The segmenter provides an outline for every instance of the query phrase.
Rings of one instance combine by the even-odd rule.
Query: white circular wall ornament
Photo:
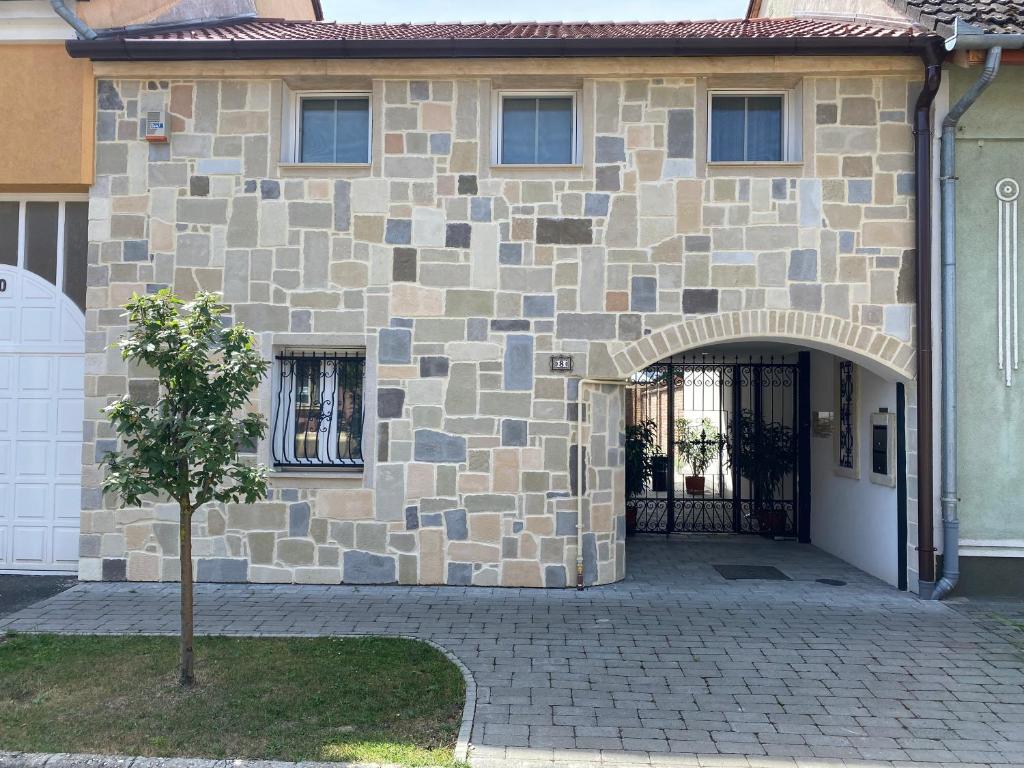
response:
[[[1017,200],[1020,194],[1020,186],[1016,181],[1010,178],[1005,178],[996,183],[996,194],[999,200],[1005,202],[1011,202]]]
[[[1013,382],[1013,372],[1019,368],[1019,321],[1018,298],[1018,199],[1020,195],[1020,185],[1016,180],[1007,177],[998,181],[995,186],[995,193],[998,201],[997,259],[997,314],[998,336],[998,369],[1003,372],[1005,386],[1010,387]]]

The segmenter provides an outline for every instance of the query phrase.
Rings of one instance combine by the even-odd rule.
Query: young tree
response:
[[[255,347],[253,334],[240,325],[225,327],[221,317],[228,311],[216,294],[200,293],[186,304],[165,289],[153,295],[135,296],[125,305],[130,328],[118,343],[124,360],[152,368],[161,386],[156,404],[141,402],[126,396],[104,409],[124,449],[106,455],[104,491],[117,493],[126,505],[139,506],[144,496],[168,496],[179,504],[180,516],[181,624],[181,686],[194,684],[193,631],[192,516],[206,502],[254,502],[266,496],[266,468],[246,463],[239,458],[239,450],[263,438],[267,424],[261,414],[241,414],[253,391],[266,374],[267,366]]]

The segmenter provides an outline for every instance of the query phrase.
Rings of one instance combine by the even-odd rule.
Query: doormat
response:
[[[836,587],[846,586],[847,582],[841,580],[828,578],[821,578],[816,580],[819,583],[831,586],[838,586]]]
[[[728,580],[792,580],[777,568],[771,566],[732,564],[713,564],[714,569],[724,578]]]

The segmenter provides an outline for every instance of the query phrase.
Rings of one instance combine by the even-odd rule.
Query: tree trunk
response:
[[[194,671],[193,626],[193,589],[191,524],[192,510],[189,505],[180,504],[180,594],[181,602],[180,611],[181,615],[180,654],[180,686],[189,687],[195,683]]]

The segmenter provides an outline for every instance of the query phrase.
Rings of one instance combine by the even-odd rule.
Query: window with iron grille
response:
[[[282,468],[313,467],[362,468],[363,388],[365,368],[365,352],[361,351],[288,352],[277,355],[275,362],[275,382],[272,421],[271,452],[274,465]]]

